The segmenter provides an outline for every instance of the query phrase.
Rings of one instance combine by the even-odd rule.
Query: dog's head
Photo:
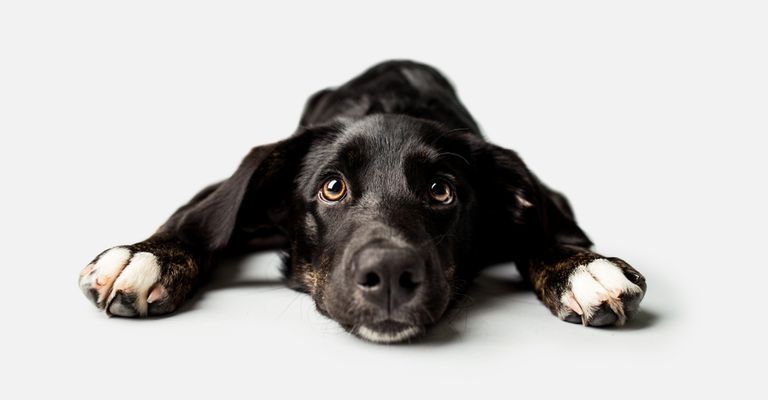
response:
[[[468,257],[475,200],[474,192],[468,184],[468,162],[465,157],[436,145],[444,132],[436,126],[412,119],[378,116],[342,127],[337,134],[314,143],[304,160],[296,182],[296,201],[302,205],[293,251],[296,258],[295,276],[314,298],[319,309],[352,332],[369,340],[387,342],[404,340],[422,332],[424,327],[436,321],[445,311],[457,283],[457,266]]]
[[[502,248],[506,250],[521,245],[519,231],[534,201],[531,178],[522,163],[512,152],[489,144],[471,132],[451,131],[430,122],[402,116],[376,115],[351,123],[319,128],[308,128],[284,142],[259,148],[241,165],[259,164],[250,168],[249,183],[238,218],[240,226],[249,231],[275,233],[288,239],[287,279],[292,286],[311,294],[319,310],[356,335],[375,342],[395,342],[409,339],[422,333],[440,318],[478,266],[493,262]]]

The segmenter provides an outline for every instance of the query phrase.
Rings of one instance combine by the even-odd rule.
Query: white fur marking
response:
[[[578,266],[570,277],[571,290],[576,300],[581,307],[584,317],[588,320],[600,305],[604,301],[610,296],[601,284],[597,282],[588,270],[586,266]]]
[[[357,331],[360,336],[367,340],[378,343],[390,343],[399,342],[412,337],[419,333],[419,329],[415,327],[409,327],[397,333],[383,333],[372,329],[362,325]]]
[[[532,207],[533,205],[532,203],[525,198],[519,194],[516,194],[515,197],[521,207],[524,208]]]
[[[618,297],[623,293],[637,294],[642,292],[642,289],[627,279],[621,269],[606,259],[597,259],[587,265],[587,269],[604,288],[614,297]]]
[[[136,296],[136,302],[135,306],[138,313],[143,316],[147,314],[148,303],[147,301],[150,290],[160,278],[160,268],[158,264],[157,259],[153,254],[146,252],[135,253],[129,264],[127,265],[114,284],[114,288],[109,300],[111,301],[119,290],[134,293]]]
[[[127,264],[131,256],[131,252],[125,248],[118,247],[109,250],[102,255],[94,264],[89,265],[86,269],[90,268],[92,272],[84,277],[81,284],[84,290],[97,289],[99,294],[98,302],[104,302],[109,294],[115,280]]]
[[[585,325],[604,302],[616,313],[619,325],[623,324],[626,318],[619,296],[626,294],[642,294],[642,289],[627,279],[620,268],[606,259],[596,259],[586,265],[578,266],[569,278],[570,290],[563,294],[561,301],[569,309],[582,316]],[[564,312],[562,318],[568,313]]]

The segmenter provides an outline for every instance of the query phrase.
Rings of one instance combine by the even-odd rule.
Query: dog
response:
[[[105,250],[79,273],[79,285],[86,296],[109,316],[140,317],[169,314],[181,306],[222,255],[255,251],[278,250],[285,254],[284,277],[288,287],[311,295],[318,311],[360,338],[381,344],[414,340],[442,318],[482,269],[493,264],[513,262],[546,307],[561,320],[591,326],[623,325],[637,311],[647,289],[645,278],[625,261],[591,252],[592,242],[578,226],[566,197],[542,184],[515,152],[488,142],[446,78],[434,67],[410,61],[389,61],[374,66],[338,88],[322,90],[308,98],[296,132],[285,140],[252,148],[231,177],[204,189],[178,210],[148,240]]]

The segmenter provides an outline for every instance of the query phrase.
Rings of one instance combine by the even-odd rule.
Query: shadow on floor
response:
[[[467,330],[471,314],[490,311],[497,307],[509,307],[510,303],[521,302],[539,302],[511,263],[487,269],[478,277],[470,288],[442,318],[438,323],[431,328],[417,344],[430,346],[446,344],[458,339]],[[279,262],[275,256],[266,254],[247,257],[238,257],[222,260],[219,266],[210,276],[208,280],[181,308],[171,315],[193,311],[209,291],[233,288],[255,288],[272,287],[278,289],[284,286],[280,274],[275,271],[268,273],[254,274],[254,270],[261,271],[268,270],[265,264],[275,264]],[[646,329],[658,323],[659,316],[651,311],[642,308],[624,327],[596,328],[621,331]],[[254,261],[254,258],[272,257],[269,261],[261,260]],[[153,318],[164,318],[163,315]]]
[[[460,338],[463,332],[467,331],[471,314],[491,311],[495,307],[509,308],[510,303],[521,302],[529,303],[534,302],[540,307],[544,307],[532,292],[531,288],[519,274],[513,264],[492,267],[477,278],[466,294],[424,337],[418,344],[430,346],[446,344]],[[589,329],[605,329],[617,331],[632,331],[646,329],[655,325],[660,319],[659,314],[642,307],[623,327],[589,327]],[[567,323],[563,321],[558,321],[546,311],[547,317],[552,319],[554,323]]]
[[[277,289],[285,287],[280,275],[275,269],[274,265],[279,265],[279,260],[274,254],[264,253],[255,255],[231,257],[221,260],[216,268],[204,279],[204,283],[194,291],[181,307],[171,314],[156,316],[149,318],[165,318],[195,310],[208,293],[218,290],[237,288],[258,288],[271,287]],[[270,260],[259,260],[266,257]]]

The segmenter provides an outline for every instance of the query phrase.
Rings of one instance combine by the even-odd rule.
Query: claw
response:
[[[166,299],[168,297],[168,293],[163,285],[157,285],[150,293],[148,297],[147,302],[150,304]]]
[[[577,313],[578,315],[582,316],[584,313],[581,307],[572,292],[569,291],[566,295],[566,303],[570,309]]]

